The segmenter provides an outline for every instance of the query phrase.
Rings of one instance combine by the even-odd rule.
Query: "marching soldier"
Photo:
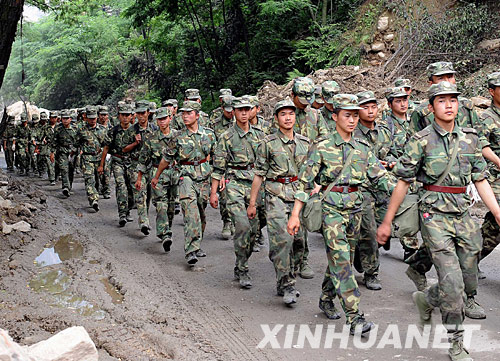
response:
[[[321,113],[330,132],[335,130],[336,125],[332,117],[334,111],[333,102],[333,97],[341,91],[340,87],[337,82],[333,81],[325,81],[322,85],[322,99],[325,105],[321,109]]]

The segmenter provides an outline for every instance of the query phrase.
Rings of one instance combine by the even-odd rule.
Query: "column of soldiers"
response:
[[[40,176],[46,171],[52,186],[60,176],[64,196],[71,196],[73,176],[79,156],[89,205],[98,213],[100,196],[110,198],[110,177],[113,172],[120,228],[132,221],[131,210],[137,207],[139,230],[147,236],[151,229],[148,215],[150,201],[156,210],[156,235],[167,253],[173,245],[172,222],[180,204],[184,221],[184,253],[187,264],[191,266],[207,255],[202,246],[206,222],[206,207],[220,208],[222,240],[232,238],[235,256],[234,277],[244,289],[252,288],[251,257],[263,244],[262,227],[267,226],[270,259],[275,268],[277,293],[288,307],[296,303],[300,293],[296,287],[296,277],[311,278],[315,276],[308,262],[308,237],[301,218],[301,209],[314,193],[320,193],[322,201],[322,233],[328,262],[319,299],[319,307],[330,320],[342,317],[334,302],[337,298],[353,334],[369,332],[375,324],[366,320],[360,308],[361,293],[352,269],[362,273],[366,289],[381,290],[379,250],[395,233],[402,243],[408,276],[418,289],[413,295],[422,322],[429,322],[433,308],[439,307],[450,341],[449,357],[453,360],[470,360],[469,352],[463,347],[463,318],[485,319],[486,313],[476,300],[480,262],[500,243],[500,71],[487,76],[487,85],[493,104],[478,118],[470,100],[460,97],[456,86],[455,71],[451,63],[437,62],[426,67],[429,84],[427,99],[419,103],[410,99],[412,88],[409,79],[398,79],[386,93],[388,109],[379,117],[379,103],[373,91],[367,90],[355,94],[344,94],[333,79],[316,86],[308,77],[295,78],[289,97],[274,105],[272,120],[261,117],[258,97],[247,95],[234,98],[230,89],[220,89],[220,106],[209,115],[201,111],[202,101],[198,89],[187,89],[181,109],[174,98],[163,101],[160,108],[148,101],[118,102],[118,120],[110,120],[107,107],[85,107],[78,117],[70,111],[53,112],[33,118],[33,126],[29,125],[26,114],[22,114],[20,124],[15,128],[11,117],[3,136],[8,171],[17,167],[22,176],[33,170]],[[430,193],[419,205],[421,243],[415,234],[400,234],[391,225],[407,192],[420,195]],[[489,210],[480,230],[468,212],[472,200],[466,189],[472,182]],[[439,282],[428,287],[426,274],[434,265]],[[443,182],[436,181],[444,174]]]

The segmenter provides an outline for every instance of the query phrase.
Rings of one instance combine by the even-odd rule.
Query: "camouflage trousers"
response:
[[[16,152],[15,150],[16,156],[16,161],[18,162],[18,166],[21,172],[28,172],[29,170],[29,159],[28,155],[27,146],[23,145],[20,145],[16,144]]]
[[[292,236],[285,230],[295,202],[285,202],[279,197],[266,192],[266,209],[268,217],[267,222],[267,229],[269,241],[269,257],[273,264],[275,269],[277,285],[277,289],[284,290],[287,286],[291,286],[295,285],[296,279],[296,265],[302,262],[304,250],[304,244],[307,240],[307,232],[302,226],[296,236]]]
[[[103,195],[110,195],[111,193],[110,183],[111,179],[111,160],[106,160],[104,164],[103,174],[99,175],[99,193]]]
[[[210,191],[210,186],[209,179],[201,181],[194,181],[189,177],[185,176],[180,178],[179,191],[179,198],[184,220],[185,253],[186,257],[189,253],[194,252],[200,249],[204,231],[206,226],[206,216],[205,212],[208,202]]]
[[[12,150],[13,139],[7,139],[5,143],[6,145],[5,149],[4,147],[5,156],[7,167],[7,169],[12,170],[14,167],[14,153]]]
[[[141,185],[141,189],[137,190],[135,187],[135,183],[137,180],[138,175],[137,168],[137,164],[133,163],[131,167],[130,180],[132,189],[133,189],[134,200],[137,207],[138,221],[139,227],[146,226],[150,225],[148,214],[149,208],[151,201],[151,180],[153,176],[151,169],[144,174],[143,175]]]
[[[378,276],[380,264],[379,257],[379,248],[376,239],[377,222],[375,213],[375,206],[373,198],[369,193],[363,192],[364,199],[361,212],[361,220],[360,235],[358,244],[361,263],[366,275]]]
[[[483,246],[482,250],[480,254],[480,260],[483,259],[491,253],[496,247],[500,242],[500,226],[496,222],[495,218],[491,212],[487,212],[484,218],[484,221],[481,228],[481,231],[483,239]],[[498,203],[500,200],[500,178],[489,181],[495,194]]]
[[[98,177],[97,169],[100,163],[99,160],[93,160],[94,156],[90,155],[82,155],[81,160],[83,169],[83,173],[85,185],[85,188],[89,204],[92,205],[93,202],[99,200],[99,194],[97,189],[98,185],[96,185],[96,180]]]
[[[54,163],[50,161],[50,157],[49,155],[46,155],[42,156],[45,161],[45,166],[47,170],[48,176],[48,178],[50,182],[54,182],[56,177],[55,172],[55,161]]]
[[[231,221],[229,213],[227,207],[227,197],[226,190],[224,190],[218,192],[219,198],[219,207],[221,218],[224,224]]]
[[[59,168],[62,184],[62,189],[66,189],[71,190],[73,181],[74,173],[74,162],[69,162],[69,154],[65,153],[57,153],[56,158],[57,164]]]
[[[39,171],[38,170],[37,165],[38,167],[38,156],[34,154],[36,146],[31,143],[30,143],[28,147],[29,167],[31,169],[35,172]]]
[[[166,236],[172,236],[172,232],[171,230],[175,209],[175,201],[178,196],[178,176],[173,182],[173,180],[167,169],[161,175],[156,189],[152,188],[152,201],[156,208],[156,234],[158,238],[162,239]],[[153,175],[156,171],[156,168],[153,169]]]
[[[236,258],[234,270],[236,274],[242,274],[249,271],[248,260],[252,254],[259,228],[259,221],[258,217],[250,220],[247,215],[247,209],[250,199],[251,181],[237,180],[234,179],[226,184],[227,208],[235,229],[235,233],[233,238],[234,244],[234,250]]]
[[[116,199],[118,207],[118,213],[120,218],[124,217],[128,214],[134,203],[134,198],[133,191],[131,185],[130,179],[132,178],[132,172],[129,164],[126,164],[122,161],[117,161],[113,159],[111,165],[115,181],[115,185]]]
[[[323,202],[323,219],[322,232],[326,248],[328,263],[323,282],[321,299],[326,300],[333,300],[336,295],[339,297],[341,305],[346,315],[346,319],[348,323],[352,322],[359,312],[360,292],[352,268],[352,264],[356,242],[359,237],[362,217],[360,212],[344,211]]]
[[[472,296],[476,294],[478,281],[477,274],[477,263],[482,244],[478,226],[472,219],[468,212],[462,215],[431,214],[427,218],[422,217],[424,213],[420,212],[421,233],[424,243],[429,250],[438,275],[438,283],[433,285],[425,291],[427,300],[432,306],[440,308],[443,323],[447,328],[449,333],[454,333],[453,339],[461,339],[463,335],[464,305],[465,295]]]

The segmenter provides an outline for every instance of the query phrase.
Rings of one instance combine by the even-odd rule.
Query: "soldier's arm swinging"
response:
[[[158,184],[159,178],[164,170],[169,166],[169,162],[168,162],[163,158],[162,158],[157,169],[156,173],[154,177],[151,181],[151,184],[154,189],[156,189]]]
[[[486,179],[482,179],[484,180],[473,182],[481,198],[487,207],[495,217],[497,223],[500,225],[500,207],[496,200],[495,194],[493,192],[490,185]]]
[[[141,190],[141,186],[143,173],[140,171],[138,171],[137,178],[135,185],[136,190],[140,191]]]
[[[259,192],[260,189],[263,181],[263,177],[259,175],[254,175],[253,181],[252,183],[250,196],[249,205],[247,209],[247,215],[249,219],[254,219],[256,215],[256,203]]]
[[[387,211],[383,221],[377,230],[377,242],[382,245],[384,245],[391,234],[391,225],[396,213],[404,199],[407,193],[410,184],[403,180],[398,180],[398,181],[390,199]]]
[[[305,203],[297,199],[295,199],[294,206],[290,217],[287,226],[287,232],[291,235],[293,236],[297,234],[300,228],[300,221],[299,216],[302,209]]]
[[[212,178],[211,185],[210,199],[210,203],[211,207],[215,209],[218,208],[218,202],[217,189],[220,188],[220,182],[218,179]]]
[[[99,174],[103,174],[104,170],[104,166],[107,154],[109,150],[109,146],[105,145],[102,152],[100,164],[98,168],[98,172]]]
[[[482,149],[482,153],[483,157],[490,161],[496,165],[499,170],[500,168],[500,158],[492,151],[490,147],[485,147]]]

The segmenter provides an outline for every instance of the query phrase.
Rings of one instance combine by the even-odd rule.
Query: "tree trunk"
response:
[[[323,0],[322,3],[322,26],[326,26],[327,22],[327,16],[328,4],[328,0]]]
[[[17,28],[17,25],[22,14],[24,4],[24,0],[0,0],[0,74],[0,88],[2,85],[3,81],[10,56],[13,42],[14,42]]]

